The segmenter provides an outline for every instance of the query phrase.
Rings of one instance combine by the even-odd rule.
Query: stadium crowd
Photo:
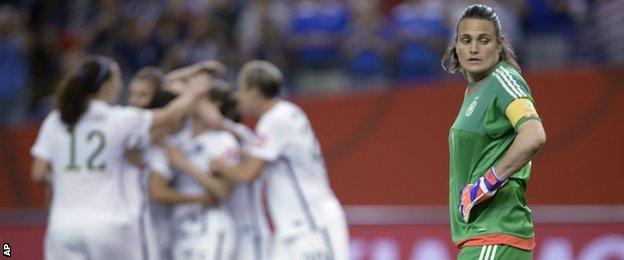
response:
[[[81,57],[93,53],[113,56],[120,64],[126,81],[143,66],[156,66],[169,70],[207,59],[219,60],[232,69],[251,59],[264,59],[276,64],[287,73],[287,93],[300,95],[321,94],[403,85],[420,85],[425,82],[446,77],[439,65],[441,56],[452,37],[454,21],[468,4],[483,2],[495,8],[505,28],[505,35],[515,49],[524,68],[537,69],[586,64],[599,65],[621,63],[624,59],[624,28],[618,25],[624,24],[624,0],[510,0],[488,1],[450,0],[217,0],[69,0],[23,0],[19,1],[1,1],[0,12],[0,105],[5,112],[0,117],[0,124],[42,117],[51,107],[50,96],[60,76]],[[232,82],[236,71],[230,71],[225,78]]]

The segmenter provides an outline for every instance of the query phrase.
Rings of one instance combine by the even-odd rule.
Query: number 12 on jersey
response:
[[[88,133],[86,139],[86,143],[96,143],[96,149],[87,157],[86,166],[89,171],[96,171],[98,172],[106,170],[106,163],[104,162],[97,164],[95,163],[96,159],[101,154],[105,147],[106,143],[106,138],[103,132],[99,130],[93,130]],[[76,135],[74,131],[70,131],[69,157],[69,161],[66,167],[67,171],[81,171],[81,166],[77,164],[76,159],[76,155],[79,151],[76,143]]]

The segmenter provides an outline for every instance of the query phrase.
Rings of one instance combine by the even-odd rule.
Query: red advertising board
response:
[[[458,251],[450,241],[448,225],[378,225],[350,226],[351,240],[351,259],[358,260],[392,260],[397,259],[422,260],[435,259],[440,260],[455,259]],[[593,260],[624,259],[624,224],[537,224],[536,228],[537,238],[537,246],[534,251],[534,260]]]
[[[350,226],[351,259],[356,260],[429,260],[434,259],[438,260],[455,259],[458,250],[450,243],[449,226],[444,224],[412,224],[410,225],[354,225]],[[536,224],[537,240],[537,246],[534,252],[534,260],[607,260],[624,259],[624,223],[614,223],[612,224]],[[43,259],[43,247],[44,225],[7,226],[0,224],[0,243],[7,243],[10,247],[13,259]]]
[[[458,251],[451,241],[448,220],[448,210],[446,206],[345,206],[347,217],[350,224],[350,244],[351,260],[396,260],[400,259],[419,260],[437,260],[454,259]],[[534,251],[534,260],[624,260],[624,205],[536,205],[531,207],[535,224],[537,246]],[[43,259],[43,239],[45,231],[45,220],[46,212],[42,210],[14,210],[0,212],[0,243],[6,243],[15,259]]]

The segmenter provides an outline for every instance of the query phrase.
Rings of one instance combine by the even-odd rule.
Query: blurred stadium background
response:
[[[301,105],[309,115],[323,147],[333,187],[346,208],[350,224],[352,259],[453,259],[457,251],[451,244],[448,223],[448,169],[447,134],[461,101],[465,82],[461,76],[444,74],[439,65],[440,57],[450,40],[460,13],[469,3],[482,2],[495,8],[501,19],[507,38],[514,47],[537,102],[549,139],[546,145],[534,161],[534,168],[527,195],[534,214],[538,245],[534,254],[536,259],[624,259],[624,4],[623,0],[502,0],[498,1],[430,0],[126,0],[24,0],[20,1],[0,1],[0,149],[0,243],[10,243],[15,259],[41,259],[46,213],[46,195],[44,189],[33,185],[29,178],[30,159],[29,152],[41,120],[52,107],[52,93],[60,76],[85,53],[109,54],[121,63],[126,80],[142,66],[158,66],[168,70],[206,59],[221,60],[231,69],[225,77],[231,82],[240,64],[251,59],[267,59],[285,70],[288,80],[285,96]]]

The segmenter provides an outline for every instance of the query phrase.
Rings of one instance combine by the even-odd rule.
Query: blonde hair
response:
[[[258,88],[263,97],[268,98],[273,98],[278,96],[283,82],[283,76],[281,71],[276,66],[269,62],[257,60],[247,62],[241,69],[241,72],[246,86],[249,87]]]

